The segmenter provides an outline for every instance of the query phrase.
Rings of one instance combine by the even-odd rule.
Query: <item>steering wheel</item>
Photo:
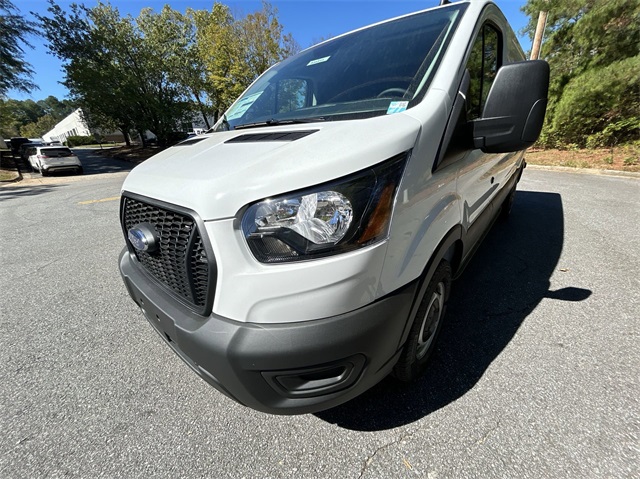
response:
[[[386,86],[390,83],[394,82],[398,85],[398,82],[403,82],[408,85],[409,85],[412,79],[411,77],[391,77],[389,78],[381,78],[357,85],[341,92],[328,100],[327,103],[338,101],[343,98],[351,94],[370,87],[377,84],[383,84],[380,86]],[[375,98],[381,98],[386,93],[392,92],[401,94],[401,97],[407,90],[397,87],[388,88],[377,94]]]
[[[391,94],[398,94],[392,96],[398,96],[402,97],[406,93],[406,89],[398,88],[389,88],[384,90],[377,95],[376,94],[376,98],[383,98],[390,95]]]

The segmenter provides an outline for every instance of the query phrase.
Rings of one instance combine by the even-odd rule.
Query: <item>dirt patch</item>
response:
[[[547,150],[531,149],[526,152],[525,157],[527,162],[531,164],[549,166],[561,166],[565,167],[621,171],[634,172],[640,172],[640,146],[625,146],[611,149],[592,149],[561,150],[553,149]]]

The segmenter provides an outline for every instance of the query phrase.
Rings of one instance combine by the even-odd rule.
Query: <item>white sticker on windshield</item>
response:
[[[408,106],[409,101],[391,101],[387,111],[387,114],[392,114],[402,112],[406,110]]]
[[[231,120],[236,119],[242,116],[251,106],[263,92],[262,91],[257,93],[250,95],[240,100],[228,114],[226,118],[227,120]]]
[[[330,56],[326,56],[326,57],[319,58],[311,61],[306,65],[309,66],[325,62],[329,60],[330,58]]]

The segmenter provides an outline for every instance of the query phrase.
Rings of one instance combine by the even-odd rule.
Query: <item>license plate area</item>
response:
[[[146,318],[168,343],[173,343],[174,348],[177,345],[173,342],[176,340],[175,323],[149,300],[143,296],[139,296],[137,299],[138,304]]]

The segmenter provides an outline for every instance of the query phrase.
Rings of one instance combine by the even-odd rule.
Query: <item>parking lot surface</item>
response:
[[[315,415],[273,416],[253,411],[231,401],[202,381],[166,347],[128,297],[118,272],[117,257],[124,244],[118,220],[119,190],[130,166],[115,167],[78,177],[57,176],[0,187],[0,333],[4,341],[0,353],[0,478],[64,477],[397,478],[493,478],[640,477],[640,317],[640,179],[526,169],[509,222],[496,224],[462,277],[454,283],[446,324],[430,370],[420,382],[406,386],[389,378],[351,403]]]

